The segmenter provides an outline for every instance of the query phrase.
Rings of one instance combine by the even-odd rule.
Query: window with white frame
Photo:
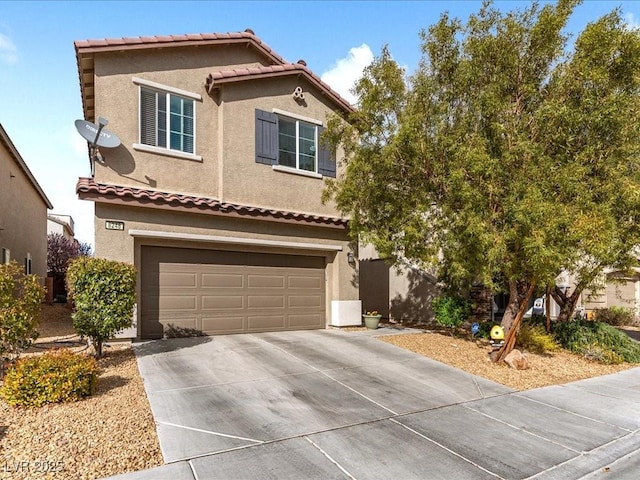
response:
[[[140,86],[140,144],[193,154],[195,153],[195,110],[194,99],[142,86]]]
[[[280,116],[278,124],[279,148],[279,165],[285,166],[307,171],[316,172],[317,170],[316,152],[317,138],[317,126],[298,120]]]
[[[256,109],[255,113],[256,163],[271,165],[275,168],[283,167],[287,169],[296,170],[305,175],[336,177],[336,168],[335,153],[319,141],[323,130],[321,122],[274,109],[270,112]]]

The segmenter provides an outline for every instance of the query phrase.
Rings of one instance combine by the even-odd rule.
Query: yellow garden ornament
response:
[[[490,335],[491,339],[495,341],[504,340],[504,331],[502,327],[498,325],[494,325],[490,331]]]

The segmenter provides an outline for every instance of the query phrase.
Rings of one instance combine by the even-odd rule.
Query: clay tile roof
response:
[[[205,214],[222,215],[294,223],[323,226],[335,228],[346,228],[348,223],[346,219],[341,218],[286,211],[242,205],[228,203],[210,198],[193,196],[140,188],[97,183],[91,178],[79,178],[75,189],[81,199],[92,200],[98,202],[127,204],[134,202],[153,208],[158,208],[179,210]]]
[[[298,63],[294,64],[288,64],[265,66],[216,71],[209,74],[205,81],[206,88],[210,92],[219,85],[226,83],[251,79],[267,78],[271,77],[284,75],[299,74],[303,75],[323,93],[327,95],[347,112],[353,111],[353,106],[350,104],[309,69],[306,65]]]
[[[148,48],[163,48],[223,44],[247,44],[265,57],[267,62],[273,64],[285,64],[285,60],[251,32],[244,31],[232,33],[215,33],[193,34],[161,36],[151,36],[80,40],[74,42],[85,119],[92,121],[95,120],[95,102],[93,91],[94,62],[93,57],[96,53],[113,51],[136,50]]]

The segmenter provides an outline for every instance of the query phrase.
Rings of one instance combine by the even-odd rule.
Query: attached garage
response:
[[[142,338],[162,338],[165,329],[171,325],[179,329],[194,329],[210,335],[221,334],[310,329],[324,328],[326,323],[325,288],[325,258],[321,256],[306,256],[148,246],[142,246],[141,251],[141,280],[140,317]]]

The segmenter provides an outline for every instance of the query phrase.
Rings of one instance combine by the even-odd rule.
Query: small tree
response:
[[[77,257],[70,262],[66,277],[68,291],[73,297],[75,305],[75,311],[72,316],[74,328],[80,335],[89,337],[95,346],[97,357],[102,356],[102,344],[119,331],[131,325],[132,319],[132,313],[135,301],[136,271],[133,265],[104,259],[85,257]]]
[[[0,358],[7,360],[18,357],[21,351],[28,348],[38,336],[36,329],[38,324],[40,305],[44,297],[44,289],[40,284],[37,275],[26,275],[18,263],[14,261],[8,264],[0,264]]]
[[[47,271],[56,274],[66,274],[67,268],[70,260],[80,255],[79,247],[80,245],[78,242],[71,240],[59,233],[50,233],[47,238]]]

